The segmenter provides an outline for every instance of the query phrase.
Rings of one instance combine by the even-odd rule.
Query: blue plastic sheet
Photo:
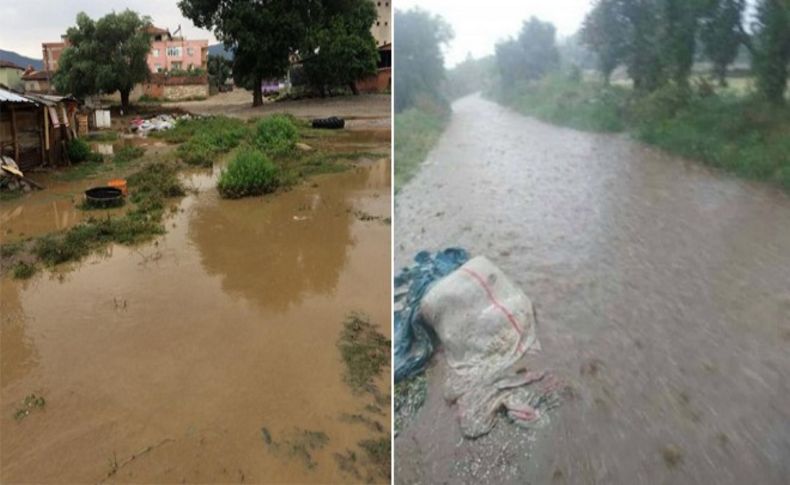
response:
[[[419,309],[422,298],[434,283],[463,265],[470,258],[466,250],[459,248],[448,248],[433,255],[425,250],[415,255],[415,265],[405,268],[394,278],[395,292],[394,335],[394,361],[396,382],[422,372],[433,354],[434,346],[429,332],[419,315]]]

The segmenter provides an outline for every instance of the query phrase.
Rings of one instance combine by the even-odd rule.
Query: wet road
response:
[[[585,133],[548,125],[474,96],[455,102],[453,120],[418,176],[399,193],[396,202],[396,268],[408,263],[415,251],[458,245],[489,257],[526,290],[538,309],[538,335],[545,350],[534,366],[551,369],[576,391],[553,416],[547,428],[528,432],[500,420],[492,433],[474,442],[464,441],[441,395],[441,364],[429,370],[429,399],[412,424],[395,440],[397,483],[721,483],[790,483],[790,198],[772,187],[736,179],[693,162],[677,159],[620,136]]]
[[[382,333],[389,335],[390,225],[377,220],[363,221],[356,215],[359,211],[382,218],[390,215],[390,160],[367,160],[346,172],[318,176],[279,194],[235,200],[219,199],[215,186],[222,162],[210,170],[193,170],[184,175],[191,190],[165,219],[168,234],[137,247],[112,246],[80,263],[40,272],[28,281],[0,278],[0,381],[0,458],[2,483],[95,483],[103,481],[143,483],[334,483],[360,481],[338,465],[334,456],[356,449],[358,471],[366,478],[370,464],[358,442],[381,437],[389,422],[388,405],[374,406],[368,395],[354,395],[342,378],[345,368],[336,344],[349,312],[364,312]],[[390,132],[382,134],[344,132],[325,142],[343,151],[364,143],[366,149],[387,154]],[[49,210],[40,193],[11,203],[27,205],[13,220],[16,228],[47,231],[48,217],[40,227],[25,219]],[[13,415],[30,392],[46,397],[46,406],[17,422]],[[324,432],[328,442],[309,445],[307,438]],[[378,387],[387,393],[389,379],[382,375]],[[366,422],[343,419],[347,415],[364,415]]]

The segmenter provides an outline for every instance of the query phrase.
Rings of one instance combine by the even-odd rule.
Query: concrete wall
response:
[[[392,28],[391,24],[392,2],[388,0],[372,0],[376,6],[378,17],[371,28],[371,32],[375,40],[378,47],[392,42],[392,38],[391,34]]]
[[[21,75],[23,74],[23,71],[15,68],[0,68],[0,84],[3,84],[12,89],[16,90],[20,90],[24,88],[24,84],[21,79]]]
[[[391,89],[391,68],[383,68],[378,70],[377,74],[356,82],[356,86],[359,91],[363,93],[384,93]]]
[[[200,84],[198,85],[182,85],[164,86],[164,98],[170,100],[180,100],[192,98],[205,98],[209,96],[209,88],[208,84]]]

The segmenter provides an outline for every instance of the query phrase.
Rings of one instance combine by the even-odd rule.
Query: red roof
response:
[[[24,68],[13,63],[9,61],[0,60],[0,68],[9,68],[13,69],[24,70]]]

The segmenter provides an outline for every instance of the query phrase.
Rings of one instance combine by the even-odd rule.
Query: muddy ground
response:
[[[167,233],[152,242],[131,248],[115,245],[78,263],[42,271],[29,280],[0,279],[1,309],[0,468],[3,483],[65,483],[134,482],[139,483],[386,482],[359,443],[384,437],[389,426],[388,370],[376,381],[382,396],[354,393],[343,377],[345,370],[337,343],[349,313],[363,313],[382,334],[390,335],[390,189],[389,126],[386,120],[362,130],[347,130],[329,143],[339,151],[382,152],[382,158],[367,157],[345,172],[312,177],[291,189],[270,196],[233,200],[219,199],[214,183],[226,159],[207,170],[188,170],[182,174],[191,192],[177,202],[165,220]],[[48,190],[0,203],[4,242],[69,227],[85,217],[73,207],[81,190],[108,175],[102,172],[92,179],[47,181]],[[46,398],[43,405],[24,403],[30,394]],[[369,112],[361,102],[355,114],[366,117]]]
[[[547,125],[475,96],[456,101],[450,126],[416,177],[400,191],[396,203],[396,268],[404,266],[418,250],[459,246],[489,257],[523,288],[536,305],[543,355],[532,362],[535,369],[549,369],[574,388],[545,428],[528,432],[501,419],[490,434],[475,441],[463,440],[451,409],[442,399],[442,355],[438,354],[428,372],[427,402],[395,440],[396,483],[656,484],[660,483],[785,484],[790,472],[790,197],[771,187],[734,178],[693,162],[671,157],[621,136],[585,133]]]

